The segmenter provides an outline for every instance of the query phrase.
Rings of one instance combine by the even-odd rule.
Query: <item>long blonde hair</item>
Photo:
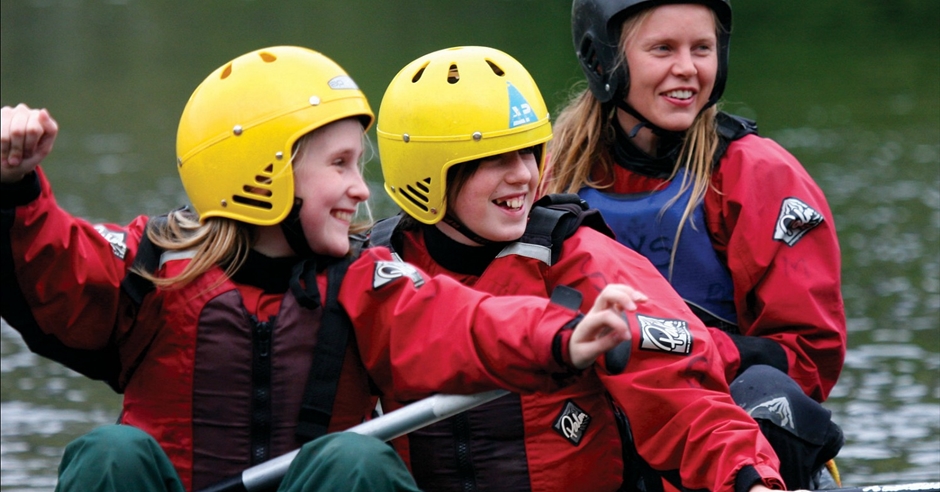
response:
[[[252,230],[249,224],[227,218],[209,217],[202,224],[193,212],[184,209],[170,212],[165,221],[151,221],[148,225],[146,234],[149,240],[160,249],[169,252],[192,251],[192,259],[177,276],[165,278],[156,276],[154,272],[150,272],[140,268],[135,268],[134,272],[152,282],[157,288],[168,289],[181,288],[199,277],[215,266],[222,266],[225,270],[225,274],[230,277],[244,262],[252,243]]]
[[[165,222],[151,222],[156,225],[147,227],[146,235],[154,245],[167,252],[192,251],[192,259],[178,275],[166,278],[158,277],[154,273],[135,267],[135,272],[162,289],[173,289],[182,288],[216,266],[222,267],[226,278],[230,278],[244,263],[255,241],[255,227],[247,223],[222,217],[210,217],[201,222],[193,211],[181,209],[169,213]],[[367,201],[362,204],[365,208],[350,227],[350,236],[370,230],[373,224],[371,210]],[[359,164],[361,173],[366,162],[376,153],[367,135],[363,133],[363,145],[365,150]],[[300,138],[295,142],[291,157],[292,161],[305,147],[319,128]]]
[[[609,189],[613,184],[615,162],[610,150],[615,140],[614,125],[618,124],[615,104],[606,109],[586,87],[574,94],[559,115],[553,129],[554,137],[550,144],[550,161],[546,166],[546,180],[541,187],[543,193],[574,193],[586,186],[598,189]],[[678,241],[687,220],[695,230],[697,225],[691,220],[694,209],[703,199],[711,184],[715,154],[719,144],[716,121],[717,107],[713,106],[699,113],[685,134],[679,156],[668,180],[672,180],[682,168],[686,171],[678,193],[664,206],[664,210],[672,206],[685,191],[692,187],[691,197],[682,215],[672,250],[669,273],[671,277]],[[626,63],[625,54],[627,45],[635,36],[640,26],[649,16],[653,9],[647,9],[631,17],[623,23],[617,67]],[[716,30],[720,24],[715,17]]]

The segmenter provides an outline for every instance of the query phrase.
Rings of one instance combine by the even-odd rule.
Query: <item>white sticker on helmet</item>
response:
[[[357,85],[350,76],[342,75],[332,78],[328,83],[329,87],[335,90],[350,89],[357,90],[359,89]]]

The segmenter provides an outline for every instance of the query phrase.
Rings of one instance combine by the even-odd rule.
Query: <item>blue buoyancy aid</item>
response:
[[[707,317],[712,317],[726,324],[737,325],[733,285],[729,270],[713,248],[704,220],[703,204],[699,203],[694,209],[690,221],[682,230],[671,274],[670,269],[671,254],[682,215],[691,197],[691,187],[683,192],[671,206],[664,208],[668,202],[679,194],[685,171],[681,170],[669,183],[667,187],[652,192],[632,194],[609,194],[586,186],[577,193],[593,208],[599,209],[619,242],[645,256],[666,277],[681,296],[707,324],[716,324]]]

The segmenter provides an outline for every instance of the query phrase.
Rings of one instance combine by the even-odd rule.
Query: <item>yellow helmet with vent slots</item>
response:
[[[541,146],[539,166],[540,172],[545,158],[544,145],[552,136],[548,111],[536,84],[526,69],[508,54],[492,48],[471,46],[440,50],[421,57],[404,67],[389,84],[381,103],[377,126],[378,144],[386,191],[401,208],[422,223],[433,224],[441,220],[446,212],[446,177],[448,169],[457,164],[537,145]]]
[[[358,117],[367,129],[373,121],[373,113],[363,93],[340,66],[319,52],[300,47],[280,46],[253,51],[238,57],[214,71],[196,89],[187,102],[180,120],[177,136],[178,169],[186,192],[201,221],[209,217],[225,217],[257,225],[273,225],[282,221],[292,209],[294,194],[292,149],[299,138],[317,128],[347,117]]]

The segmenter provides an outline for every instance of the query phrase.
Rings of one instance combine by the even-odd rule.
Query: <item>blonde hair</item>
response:
[[[612,187],[615,162],[610,150],[615,138],[614,125],[620,124],[615,119],[617,108],[612,104],[608,111],[586,88],[572,97],[561,112],[553,129],[554,137],[550,144],[550,161],[546,166],[546,182],[541,185],[544,193],[575,193],[585,186],[600,189]],[[664,206],[664,210],[672,205],[691,187],[691,197],[682,215],[673,245],[669,270],[671,277],[677,246],[684,226],[687,221],[696,229],[696,225],[691,219],[694,209],[703,199],[711,184],[715,155],[719,143],[716,123],[717,107],[713,106],[699,114],[685,134],[679,156],[668,180],[673,179],[682,168],[686,171],[678,193]],[[652,12],[652,7],[630,17],[623,24],[616,70],[626,62],[625,55],[627,45],[635,36],[642,24]],[[713,13],[717,32],[720,25]]]
[[[147,228],[146,235],[154,245],[165,251],[193,251],[192,259],[177,276],[164,278],[139,268],[134,268],[134,272],[153,283],[156,287],[164,289],[177,289],[183,287],[217,266],[224,268],[225,277],[207,289],[214,288],[226,278],[230,278],[244,263],[255,241],[255,229],[251,224],[227,218],[211,217],[201,222],[192,211],[181,209],[169,213],[165,222]],[[371,209],[366,201],[362,204],[365,209],[354,221],[350,228],[350,235],[363,233],[371,228],[373,224]],[[363,132],[363,155],[359,163],[359,172],[363,172],[365,163],[375,154],[374,149],[367,135]],[[292,161],[305,147],[318,128],[298,139],[293,146]]]
[[[135,272],[151,282],[158,288],[167,289],[181,288],[201,276],[215,266],[223,266],[226,277],[233,275],[244,262],[253,242],[251,225],[228,218],[210,217],[201,223],[193,213],[187,210],[176,210],[168,214],[166,222],[147,228],[147,236],[154,245],[165,251],[179,251],[194,250],[193,258],[178,275],[166,278],[158,277],[153,273],[135,267]]]

